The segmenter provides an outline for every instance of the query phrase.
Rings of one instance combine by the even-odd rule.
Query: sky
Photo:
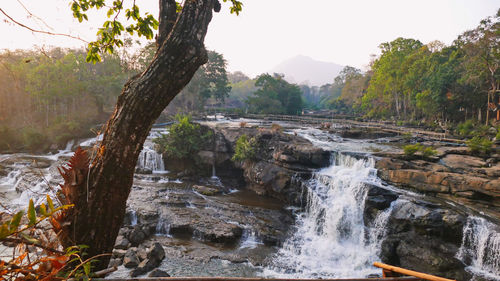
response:
[[[229,13],[229,3],[223,3],[223,10],[213,17],[205,42],[208,49],[222,53],[228,62],[229,71],[242,71],[252,77],[268,71],[281,62],[297,55],[305,55],[317,60],[366,69],[372,54],[379,55],[378,44],[391,41],[399,37],[414,38],[426,43],[437,40],[449,45],[461,33],[477,26],[481,19],[494,15],[500,7],[500,0],[311,0],[243,0],[243,10],[239,16]],[[104,18],[104,11],[91,14],[89,22],[81,24],[72,18],[68,0],[0,0],[0,7],[15,19],[33,28],[74,35],[88,41],[93,39]],[[0,49],[10,49],[53,46],[72,47],[81,47],[87,45],[83,42],[65,37],[36,34],[6,21],[6,17],[0,13]],[[154,15],[158,13],[158,0],[137,0],[142,12],[148,11]],[[21,4],[23,4],[33,16],[28,13]]]

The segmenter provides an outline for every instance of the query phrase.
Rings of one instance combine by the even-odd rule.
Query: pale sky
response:
[[[240,70],[252,76],[268,71],[280,62],[300,54],[318,60],[364,68],[370,60],[370,54],[378,54],[378,44],[401,37],[414,38],[426,43],[436,40],[449,44],[461,33],[478,25],[480,20],[495,14],[500,5],[500,0],[343,0],[243,0],[244,6],[240,16],[231,15],[228,11],[228,3],[223,4],[223,12],[214,15],[205,41],[207,48],[222,53],[228,62],[229,71]],[[69,34],[89,40],[95,35],[96,29],[103,22],[102,15],[95,14],[89,18],[89,23],[80,24],[72,18],[68,0],[0,0],[0,7],[14,18],[34,28]],[[32,33],[20,27],[4,22],[5,17],[0,13],[0,49],[30,48],[34,45],[47,46],[79,47],[86,45],[78,40]],[[142,11],[149,11],[157,16],[158,0],[137,0]],[[42,19],[51,29],[35,18],[29,16],[19,3],[23,3],[32,13]]]

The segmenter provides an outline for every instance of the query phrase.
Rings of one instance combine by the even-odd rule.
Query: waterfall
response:
[[[156,226],[155,232],[156,235],[160,235],[170,237],[169,232],[170,234],[170,225],[167,220],[163,217],[160,217]]]
[[[163,159],[162,155],[158,153],[153,149],[152,148],[145,145],[143,149],[140,153],[137,164],[137,167],[150,170],[154,172],[164,172],[165,168]]]
[[[380,272],[371,266],[373,262],[378,260],[382,238],[385,233],[384,229],[392,208],[387,209],[379,214],[372,227],[366,226],[363,219],[364,205],[368,190],[364,182],[376,177],[373,158],[359,160],[352,157],[340,154],[336,158],[333,165],[315,173],[311,179],[304,183],[307,190],[307,202],[306,211],[298,215],[295,233],[286,241],[274,258],[272,265],[264,270],[265,275],[284,278],[343,278],[355,276],[365,276]]]
[[[137,225],[138,221],[137,215],[135,210],[133,209],[132,209],[129,214],[130,218],[130,225],[133,226]]]
[[[469,216],[463,230],[463,237],[461,246],[456,257],[468,265],[467,269],[473,274],[487,277],[496,280],[500,280],[500,229],[492,223],[483,218],[473,216]]]

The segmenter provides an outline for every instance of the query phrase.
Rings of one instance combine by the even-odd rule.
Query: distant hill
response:
[[[318,61],[306,56],[300,55],[289,59],[279,64],[270,70],[269,73],[281,73],[285,74],[285,78],[289,83],[308,84],[312,86],[320,86],[328,83],[332,83],[334,79],[339,73],[342,70],[343,66],[329,62]]]

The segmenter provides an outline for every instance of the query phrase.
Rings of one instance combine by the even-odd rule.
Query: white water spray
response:
[[[314,174],[313,178],[305,183],[308,195],[306,211],[297,217],[297,228],[295,234],[286,241],[275,257],[273,265],[264,271],[265,275],[287,278],[313,278],[317,277],[342,278],[357,276],[365,276],[380,272],[371,266],[373,262],[377,261],[385,225],[392,209],[380,212],[372,228],[365,226],[363,216],[365,200],[367,195],[368,189],[364,182],[375,176],[373,159],[360,160],[344,155],[339,155],[333,165]]]
[[[495,280],[500,280],[500,229],[485,219],[479,217],[471,216],[467,219],[467,223],[464,227],[462,244],[457,254],[457,258],[461,260],[468,265],[467,269],[473,274],[483,276]]]

